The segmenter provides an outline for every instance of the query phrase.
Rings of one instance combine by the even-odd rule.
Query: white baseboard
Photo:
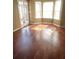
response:
[[[64,26],[61,26],[57,24],[53,23],[55,25],[59,27],[64,28]]]
[[[23,27],[20,27],[14,30],[12,31],[14,32],[19,30]]]
[[[64,26],[60,26],[62,28],[66,28]]]
[[[60,27],[60,25],[54,23],[52,23],[58,27]]]

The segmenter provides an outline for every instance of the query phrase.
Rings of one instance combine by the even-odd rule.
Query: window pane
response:
[[[55,10],[54,15],[54,19],[60,20],[60,14],[61,2],[60,0],[59,0],[55,2]]]
[[[18,1],[19,6],[20,5],[23,5],[23,1]]]
[[[42,13],[41,8],[41,2],[35,2],[35,18],[42,18],[41,15],[41,11]]]
[[[43,5],[43,18],[53,18],[53,2],[44,2]]]

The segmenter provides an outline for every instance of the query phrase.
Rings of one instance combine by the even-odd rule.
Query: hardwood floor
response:
[[[65,59],[65,34],[64,29],[57,27],[53,25],[49,25],[41,26],[39,29],[39,25],[31,25],[29,26],[24,28],[13,33],[13,59]]]

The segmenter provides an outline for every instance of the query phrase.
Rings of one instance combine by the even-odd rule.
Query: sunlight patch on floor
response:
[[[46,29],[48,25],[39,25],[35,26],[31,29],[35,30],[39,30],[40,31]]]

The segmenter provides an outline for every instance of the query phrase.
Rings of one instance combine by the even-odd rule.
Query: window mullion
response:
[[[53,14],[52,15],[54,20],[54,16],[55,8],[55,1],[53,1]]]
[[[43,1],[40,3],[42,3],[41,7],[42,6],[41,10],[42,8],[42,13],[41,11],[42,15],[40,16],[42,16],[41,20],[43,24]]]

